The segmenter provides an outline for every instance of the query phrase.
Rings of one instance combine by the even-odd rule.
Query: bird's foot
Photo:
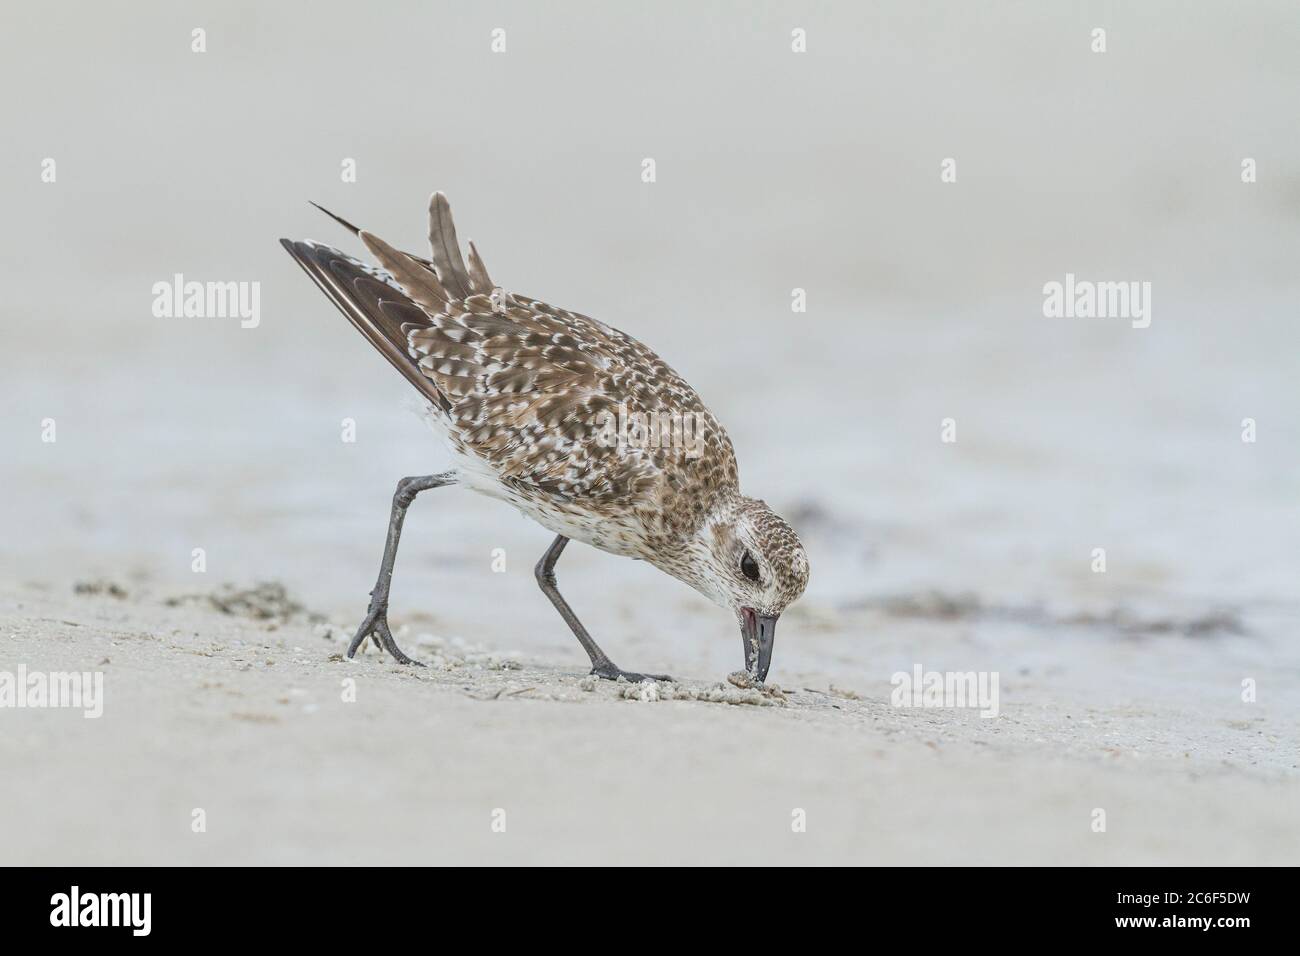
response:
[[[593,667],[590,674],[606,680],[616,681],[621,678],[631,683],[639,683],[643,681],[650,681],[675,682],[673,678],[667,675],[646,674],[624,671],[612,664],[602,665]]]
[[[352,659],[364,640],[369,637],[380,647],[387,652],[399,663],[404,665],[425,666],[420,662],[411,658],[402,651],[394,639],[387,621],[387,602],[372,602],[365,618],[359,627],[348,648],[347,657]]]

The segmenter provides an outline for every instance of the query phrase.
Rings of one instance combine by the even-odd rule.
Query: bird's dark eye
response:
[[[759,568],[757,563],[750,553],[746,551],[741,558],[740,567],[742,574],[751,581],[758,582],[760,579]]]

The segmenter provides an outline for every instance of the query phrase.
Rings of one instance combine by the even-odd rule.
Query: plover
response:
[[[694,390],[650,348],[600,321],[495,286],[472,240],[463,259],[446,196],[435,192],[429,206],[430,259],[399,251],[376,236],[319,207],[362,241],[379,265],[369,265],[320,242],[281,240],[282,244],[331,301],[427,402],[428,418],[450,449],[455,468],[444,473],[400,479],[394,495],[381,567],[366,615],[347,649],[349,659],[369,636],[402,664],[417,664],[398,647],[387,621],[390,586],[406,509],[420,492],[456,484],[505,501],[557,535],[534,569],[538,583],[590,657],[593,675],[614,680],[672,679],[620,670],[597,645],[558,590],[554,567],[571,538],[617,555],[648,561],[734,614],[741,629],[746,672],[761,683],[769,672],[777,617],[804,592],[810,571],[806,554],[795,532],[762,501],[741,495],[732,442]],[[672,440],[677,422],[692,422],[698,442],[689,450]],[[625,433],[627,419],[651,425]]]

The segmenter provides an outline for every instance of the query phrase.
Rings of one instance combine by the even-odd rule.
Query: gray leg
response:
[[[396,645],[387,621],[388,605],[392,576],[406,510],[420,492],[456,482],[455,471],[436,475],[403,478],[398,483],[393,499],[385,548],[377,583],[372,591],[368,612],[349,645],[347,657],[351,659],[367,636],[373,636],[377,643],[401,664],[423,665],[409,657]]]
[[[558,591],[554,568],[569,539],[563,535],[559,535],[536,565],[535,574],[540,587],[561,615],[588,654],[592,665],[591,674],[605,679],[616,680],[621,677],[631,682],[639,682],[646,679],[668,681],[673,679],[665,675],[649,675],[623,671],[614,664],[592,638]]]

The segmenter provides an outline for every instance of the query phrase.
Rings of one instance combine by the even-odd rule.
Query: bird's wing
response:
[[[430,260],[402,252],[372,234],[339,220],[358,235],[383,268],[366,267],[334,250],[311,243],[284,243],[332,300],[383,354],[447,415],[449,437],[489,465],[502,481],[549,495],[599,502],[656,501],[668,509],[688,500],[707,501],[696,488],[736,485],[736,464],[730,440],[692,388],[654,352],[627,335],[594,319],[495,288],[472,241],[468,264],[463,260],[447,200],[438,192],[430,202]],[[680,428],[681,443],[674,447],[670,436],[648,443],[644,434],[620,441],[619,424],[635,414],[654,414]]]
[[[426,327],[431,324],[427,315],[406,295],[401,284],[388,272],[357,260],[331,247],[316,242],[281,239],[281,244],[330,300],[380,353],[431,402],[445,412],[450,409],[450,402],[438,390],[434,382],[421,372],[407,347],[408,332],[415,327]]]
[[[513,294],[495,307],[485,296],[473,296],[433,317],[431,326],[409,332],[408,343],[421,368],[450,399],[457,436],[504,479],[554,495],[598,501],[662,501],[694,484],[706,469],[717,467],[734,482],[735,464],[729,439],[694,391],[655,354],[631,338],[590,318]],[[652,445],[647,434],[630,434],[625,425],[636,415],[655,414],[670,432]],[[699,447],[673,446],[673,426],[683,441],[699,440]]]

